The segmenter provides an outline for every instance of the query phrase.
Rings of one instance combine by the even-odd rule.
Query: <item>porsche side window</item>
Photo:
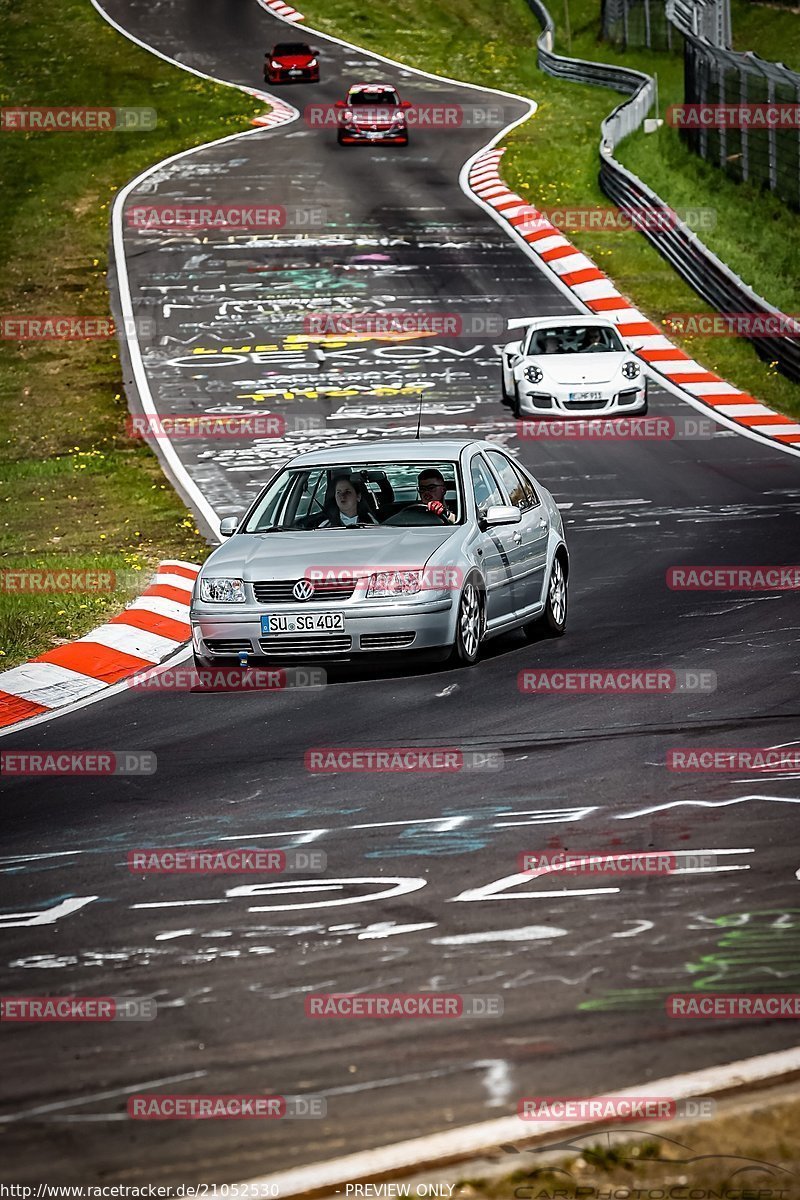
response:
[[[476,508],[479,513],[484,512],[490,505],[505,505],[505,501],[495,480],[481,457],[475,457],[471,465],[471,476]]]

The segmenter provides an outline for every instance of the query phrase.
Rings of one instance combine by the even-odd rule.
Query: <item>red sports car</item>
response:
[[[320,76],[317,50],[302,42],[278,43],[265,55],[264,72],[264,80],[269,83],[296,82],[319,82]]]
[[[336,101],[336,108],[339,112],[337,139],[340,144],[362,144],[374,142],[401,145],[408,145],[408,127],[405,111],[412,107],[410,102],[401,100],[395,88],[385,84],[360,83],[350,87],[345,101]]]

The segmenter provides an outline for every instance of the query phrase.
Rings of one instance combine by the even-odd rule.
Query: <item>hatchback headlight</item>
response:
[[[271,62],[271,67],[274,69],[282,69],[282,63],[273,59]]]
[[[537,384],[543,380],[543,371],[537,364],[531,364],[524,368],[524,376],[531,384]]]
[[[241,603],[245,602],[244,582],[237,578],[224,578],[202,577],[200,587],[200,597],[201,601],[217,603]]]
[[[366,593],[367,597],[381,597],[388,598],[416,594],[421,590],[423,570],[411,570],[409,571],[386,571],[375,574],[370,577]]]
[[[633,360],[629,360],[624,363],[622,367],[622,372],[625,377],[626,378],[631,380],[637,378],[640,373],[640,368],[639,363]]]
[[[312,58],[307,64],[307,68],[314,68],[318,65],[317,60],[316,58]]]

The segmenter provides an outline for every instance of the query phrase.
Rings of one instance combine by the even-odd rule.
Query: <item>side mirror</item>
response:
[[[516,524],[521,522],[521,511],[519,507],[508,505],[493,505],[488,507],[482,521],[483,526],[487,528],[489,527]]]
[[[315,47],[310,47],[310,52],[311,50],[312,55],[317,56],[322,52],[317,48]]]
[[[401,102],[401,108],[406,110],[412,108],[413,106],[412,102],[405,100]]]
[[[337,100],[335,103],[335,107],[338,109],[344,109],[346,106],[345,102],[341,100]]]
[[[239,513],[234,515],[228,516],[223,518],[220,524],[220,537],[232,537],[237,531],[239,523],[243,514]]]

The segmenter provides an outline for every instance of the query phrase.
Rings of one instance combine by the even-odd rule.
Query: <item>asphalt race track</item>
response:
[[[158,412],[281,412],[288,426],[282,439],[175,442],[183,467],[220,516],[240,510],[286,455],[301,447],[413,434],[422,390],[422,434],[490,437],[515,451],[563,506],[572,561],[569,634],[529,645],[519,634],[491,642],[473,670],[336,671],[326,688],[253,694],[122,694],[4,739],[2,748],[152,750],[159,766],[154,776],[4,781],[6,906],[1,919],[3,993],[155,997],[159,1015],[151,1022],[6,1028],[0,1119],[6,1176],[20,1183],[42,1179],[41,1144],[49,1143],[48,1177],[60,1182],[231,1181],[513,1112],[521,1095],[588,1095],[791,1046],[792,1021],[675,1021],[664,1013],[667,994],[694,991],[790,991],[798,986],[800,927],[795,840],[798,775],[679,775],[663,765],[670,746],[792,746],[798,743],[798,613],[792,594],[670,592],[664,574],[674,564],[786,564],[796,560],[800,486],[797,457],[722,428],[710,437],[629,443],[520,440],[499,395],[498,335],[366,340],[314,353],[302,330],[308,312],[412,308],[490,317],[570,312],[569,301],[458,186],[460,166],[503,126],[525,113],[524,104],[405,72],[311,35],[321,49],[322,82],[279,91],[294,106],[340,99],[350,81],[389,78],[408,99],[495,105],[500,111],[485,126],[413,133],[408,148],[338,148],[333,131],[299,122],[204,149],[155,174],[127,203],[267,200],[301,216],[277,233],[179,235],[125,228],[134,310],[156,321],[142,353]],[[108,0],[109,15],[150,46],[214,76],[257,87],[266,46],[298,36],[250,0]],[[129,873],[126,853],[136,847],[226,844],[325,852],[328,869],[299,890],[255,877],[145,876]],[[126,1118],[127,1095],[149,1092],[323,1095],[325,1120],[138,1122]],[[423,1022],[312,1020],[303,1015],[307,992],[428,992],[502,997],[504,1016]],[[716,691],[647,696],[522,695],[517,673],[529,667],[666,667],[717,672]],[[303,755],[311,746],[444,747],[503,752],[503,767],[444,775],[308,774]],[[708,870],[642,879],[515,879],[520,852],[694,850],[717,855]],[[651,413],[695,417],[695,409],[653,386]],[[302,214],[317,207],[326,215],[311,228]]]

